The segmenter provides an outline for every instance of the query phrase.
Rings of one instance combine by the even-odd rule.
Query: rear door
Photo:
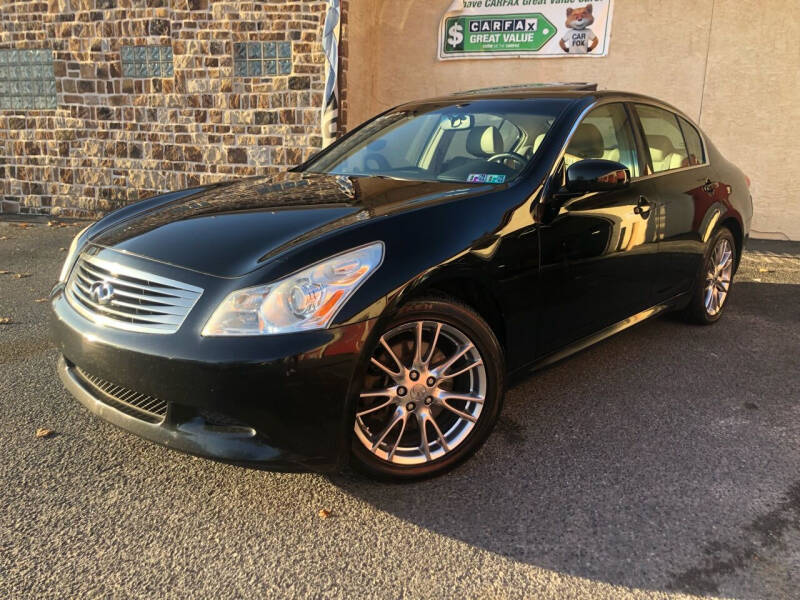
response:
[[[657,229],[661,259],[659,273],[654,292],[657,301],[666,300],[690,288],[703,257],[705,233],[714,225],[707,221],[713,213],[710,209],[717,200],[722,189],[708,161],[701,135],[695,127],[684,118],[663,108],[645,104],[634,104],[642,137],[647,148],[647,178],[654,186],[657,205],[654,223]]]
[[[629,111],[623,103],[611,103],[594,108],[578,126],[566,150],[565,167],[581,159],[600,158],[621,162],[631,171],[632,183],[628,188],[611,192],[586,194],[566,201],[555,218],[541,229],[541,354],[545,354],[620,321],[651,306],[653,298],[652,284],[658,261],[657,246],[653,215],[653,183],[648,180],[637,180],[642,171]]]

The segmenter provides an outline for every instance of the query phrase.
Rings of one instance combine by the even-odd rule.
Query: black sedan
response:
[[[593,91],[582,86],[537,86],[473,91],[399,106],[373,118],[290,172],[169,193],[130,205],[106,216],[76,236],[52,296],[53,334],[62,355],[58,373],[71,394],[98,416],[147,439],[194,454],[288,470],[330,470],[350,462],[373,476],[407,479],[442,473],[472,454],[488,436],[498,417],[507,385],[534,370],[657,314],[679,310],[693,323],[712,324],[722,316],[753,215],[748,180],[681,111],[651,98],[626,93]]]

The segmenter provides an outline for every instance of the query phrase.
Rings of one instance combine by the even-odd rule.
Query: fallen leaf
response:
[[[4,270],[0,270],[0,275],[10,274],[10,271]]]
[[[327,509],[320,509],[318,516],[322,519],[326,519],[330,517],[331,515],[331,511]]]
[[[67,250],[65,247],[60,247],[59,250],[61,252],[63,252]]]
[[[760,268],[759,267],[759,272],[762,273],[774,273],[775,271],[774,269]]]
[[[36,437],[39,438],[45,438],[51,436],[54,432],[53,430],[45,428],[38,428],[36,431]]]
[[[11,317],[0,317],[0,325],[3,325],[12,323],[12,321]]]
[[[25,278],[31,276],[31,273],[16,273],[15,272],[14,277],[18,279]]]
[[[48,299],[47,297],[43,297],[41,298],[35,299],[35,302],[38,303],[43,303],[48,301]]]
[[[8,236],[0,236],[0,240],[5,240],[9,239]]]
[[[48,221],[47,224],[48,227],[52,227],[57,224],[53,221]]]

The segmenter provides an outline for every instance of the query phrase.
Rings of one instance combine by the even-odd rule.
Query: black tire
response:
[[[733,280],[740,253],[734,237],[729,228],[722,226],[712,236],[707,246],[703,261],[699,269],[693,285],[692,298],[682,314],[685,320],[691,323],[702,325],[710,325],[716,323],[722,316],[729,300],[730,294],[733,288]],[[711,265],[713,255],[716,248],[724,240],[728,241],[733,253],[733,267],[731,271],[729,286],[724,300],[719,310],[711,314],[706,305],[705,299],[707,284],[707,274]]]
[[[472,343],[479,353],[485,370],[485,395],[480,413],[470,431],[457,446],[447,451],[444,455],[421,464],[409,465],[397,464],[381,458],[372,452],[358,436],[356,431],[359,426],[355,416],[352,449],[352,463],[355,468],[374,478],[398,481],[411,481],[440,475],[448,471],[474,454],[487,438],[495,425],[502,406],[505,381],[505,366],[502,350],[494,333],[485,321],[471,308],[456,301],[445,298],[424,298],[412,301],[401,307],[395,316],[388,322],[380,333],[383,335],[417,322],[442,323],[459,331]],[[364,390],[370,368],[369,363],[359,379],[359,391]],[[366,362],[380,350],[380,336],[378,336]],[[392,405],[387,410],[400,410]],[[435,361],[429,359],[433,367]],[[401,404],[405,401],[396,399]]]

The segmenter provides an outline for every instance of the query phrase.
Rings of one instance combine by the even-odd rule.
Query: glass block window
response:
[[[292,71],[292,43],[287,41],[279,42],[256,42],[234,43],[234,75],[242,77],[267,77],[279,75],[289,75]]]
[[[9,49],[0,51],[0,109],[12,110],[49,109],[57,109],[57,102],[56,83],[53,66],[53,54],[51,49]]]
[[[164,78],[173,77],[174,73],[173,58],[173,50],[171,46],[164,46],[151,45],[147,46],[123,46],[121,50],[122,72],[124,78]]]

